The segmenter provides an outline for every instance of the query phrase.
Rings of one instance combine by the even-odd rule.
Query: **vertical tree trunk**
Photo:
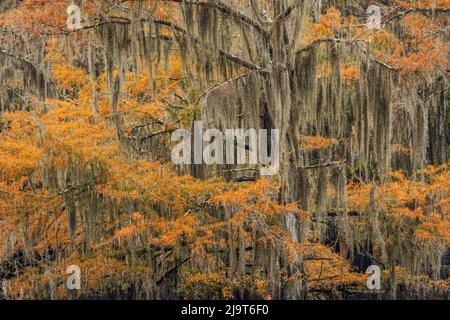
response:
[[[399,244],[399,236],[400,231],[399,228],[395,228],[394,227],[393,232],[394,237],[393,242],[391,249],[390,274],[389,282],[390,294],[390,299],[395,300],[397,300],[397,290],[398,282],[396,269],[396,265],[398,256]]]
[[[88,55],[88,63],[90,80],[92,88],[92,111],[94,115],[98,115],[99,113],[98,104],[98,100],[96,84],[96,77],[95,66],[94,53],[92,40],[92,36],[93,35],[89,34]]]
[[[447,120],[446,97],[445,91],[440,94],[437,119],[438,143],[438,164],[442,164],[447,162],[447,149],[446,151],[447,142],[446,140],[447,138],[446,132]]]

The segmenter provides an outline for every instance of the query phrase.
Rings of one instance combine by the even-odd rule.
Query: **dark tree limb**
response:
[[[250,70],[264,71],[265,69],[246,60],[238,56],[227,51],[222,49],[218,49],[218,54],[228,60],[236,64],[246,68]],[[194,42],[199,44],[199,40],[197,38],[193,37],[183,28],[169,21],[163,20],[161,19],[143,18],[138,21],[145,22],[152,22],[157,24],[166,26],[180,33]],[[131,20],[123,18],[116,18],[113,20],[107,20],[96,23],[91,25],[85,26],[77,30],[74,30],[70,32],[63,31],[59,34],[63,34],[67,35],[73,32],[78,32],[82,30],[86,30],[99,27],[110,23],[115,24],[125,24],[123,25],[131,24]],[[174,39],[169,36],[162,35],[158,35],[158,37],[164,40],[171,41]]]
[[[163,0],[161,1],[168,2],[184,3],[192,5],[204,6],[214,8],[218,10],[227,15],[231,16],[237,20],[245,23],[251,26],[267,39],[268,37],[267,32],[258,22],[246,15],[234,9],[221,1],[212,2],[208,2],[191,0]]]
[[[387,23],[391,21],[405,16],[410,14],[417,13],[446,13],[450,12],[450,8],[411,8],[403,12],[399,13],[388,19],[388,20],[384,22]]]
[[[156,282],[157,285],[159,285],[163,282],[165,278],[171,274],[176,271],[185,264],[189,261],[190,261],[191,257],[188,257],[183,260],[177,265],[176,265],[165,272]]]
[[[354,40],[349,40],[334,38],[321,38],[313,41],[312,43],[297,51],[297,54],[303,52],[309,51],[311,50],[319,44],[322,43],[343,43],[349,45],[351,45],[355,47],[367,55],[368,55],[369,59],[374,62],[384,67],[393,71],[398,71],[398,68],[389,65],[384,62],[377,59],[368,53],[368,51],[358,46],[358,41]]]

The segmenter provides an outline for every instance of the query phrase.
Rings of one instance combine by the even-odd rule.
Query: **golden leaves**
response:
[[[36,168],[40,159],[43,155],[43,151],[39,146],[37,140],[30,141],[30,137],[34,136],[38,136],[38,131],[35,122],[31,113],[23,112],[17,112],[15,113],[6,113],[1,116],[0,121],[6,123],[8,130],[4,131],[0,133],[0,177],[4,179],[16,179],[25,176],[31,175]]]
[[[314,150],[325,149],[338,144],[338,140],[334,138],[330,138],[319,136],[312,136],[300,135],[300,144],[303,149],[310,150]]]
[[[67,89],[79,88],[86,84],[88,80],[88,78],[84,70],[72,66],[67,64],[53,64],[52,69],[52,76],[62,88]]]
[[[376,189],[375,205],[385,214],[387,219],[398,226],[413,230],[418,241],[433,240],[439,243],[450,243],[450,218],[449,213],[450,191],[450,173],[448,169],[448,164],[437,167],[431,166],[419,171],[418,174],[423,174],[426,182],[410,180],[402,171],[392,172],[388,174],[393,180],[385,183],[376,185],[375,183],[365,184],[349,184],[348,189],[349,193],[348,198],[348,202],[351,209],[362,212],[370,212],[372,204],[370,200],[373,189]]]

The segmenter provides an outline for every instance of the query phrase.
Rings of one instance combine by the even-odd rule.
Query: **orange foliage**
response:
[[[421,241],[434,241],[442,243],[450,243],[450,209],[449,205],[450,199],[450,172],[446,164],[438,168],[430,167],[419,172],[425,176],[425,182],[417,181],[412,181],[406,178],[403,172],[392,172],[390,175],[394,181],[376,186],[372,184],[360,185],[349,185],[349,202],[351,209],[361,211],[370,210],[370,194],[375,186],[376,188],[376,204],[386,215],[389,219],[397,224],[410,226],[414,231],[416,240]]]
[[[338,141],[334,138],[328,138],[320,136],[310,136],[300,135],[300,137],[301,147],[307,150],[315,150],[328,148],[330,147],[338,144]]]

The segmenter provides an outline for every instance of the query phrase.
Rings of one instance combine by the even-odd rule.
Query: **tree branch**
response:
[[[307,51],[311,50],[317,45],[321,43],[342,43],[355,46],[358,49],[369,56],[370,60],[384,67],[393,71],[398,71],[398,68],[389,65],[384,62],[379,60],[374,57],[366,50],[362,48],[357,45],[357,41],[333,38],[321,38],[313,41],[312,43],[297,51],[297,54]]]
[[[399,13],[385,21],[384,23],[387,23],[391,21],[409,14],[416,13],[436,13],[434,12],[442,13],[446,13],[450,12],[450,9],[448,8],[411,8],[407,10],[406,11]]]
[[[222,49],[218,49],[218,54],[226,59],[250,70],[265,71],[265,69],[250,62],[245,60],[238,56],[228,52]],[[193,37],[183,28],[169,21],[158,19],[147,18],[143,18],[138,21],[145,22],[151,22],[169,27],[170,28],[181,33],[184,36],[189,38],[196,43],[200,42],[197,38]],[[86,30],[98,27],[107,24],[111,23],[116,24],[131,24],[131,20],[124,18],[114,18],[117,20],[107,20],[96,23],[92,25],[82,27],[81,29],[70,31],[73,32],[78,32],[82,30]],[[169,41],[173,41],[173,37],[163,35],[157,35],[162,39]],[[62,34],[69,34],[70,32],[62,32]],[[165,0],[168,1],[174,1],[172,0]]]
[[[297,9],[298,3],[295,3],[287,8],[286,10],[281,13],[275,18],[273,22],[275,23],[279,23],[283,21],[285,19],[289,17],[289,16],[296,7]]]
[[[344,161],[337,161],[329,162],[324,164],[320,164],[307,166],[296,165],[295,167],[301,169],[306,170],[322,168],[326,167],[337,166],[343,166],[346,162],[346,160],[342,160]]]
[[[234,18],[251,26],[256,30],[262,35],[268,39],[267,31],[256,21],[244,14],[234,9],[221,1],[211,2],[207,2],[191,0],[163,0],[161,1],[168,2],[184,3],[192,5],[204,6],[214,8],[230,16],[234,17]]]
[[[166,277],[172,273],[177,270],[191,259],[190,257],[183,259],[178,265],[176,265],[167,271],[156,281],[157,286],[158,285],[162,283]]]

